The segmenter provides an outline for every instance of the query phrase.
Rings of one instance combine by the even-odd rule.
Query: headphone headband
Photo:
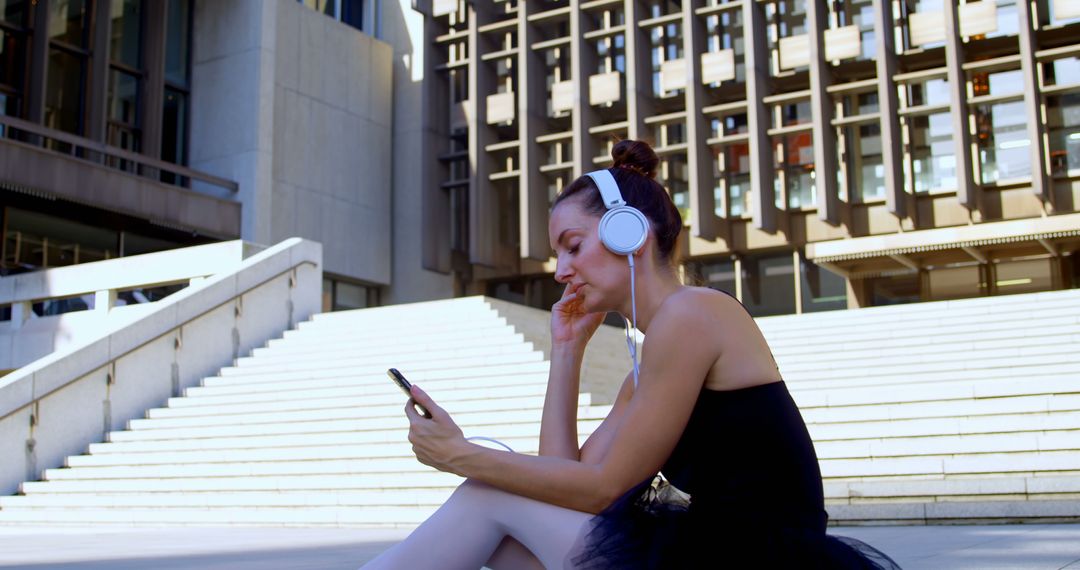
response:
[[[594,182],[599,190],[604,203],[609,210],[620,206],[625,206],[626,202],[622,197],[616,181],[610,171],[606,169],[602,169],[586,173]]]

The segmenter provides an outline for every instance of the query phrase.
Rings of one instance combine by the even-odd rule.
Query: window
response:
[[[47,5],[50,12],[49,24],[48,85],[46,90],[45,113],[45,126],[75,134],[83,134],[89,52],[90,32],[89,3],[85,0],[70,0],[65,2],[51,2]],[[56,144],[55,148],[62,149],[68,145]]]
[[[190,95],[190,65],[192,0],[168,0],[166,8],[164,90],[161,159],[179,165],[188,165],[188,122]],[[170,173],[162,173],[162,181],[174,183],[183,183],[187,181]]]
[[[742,260],[742,302],[754,317],[796,313],[795,294],[795,265],[791,251],[773,255],[749,256]]]
[[[750,178],[750,152],[748,143],[743,142],[725,145],[714,151],[716,155],[715,162],[716,169],[714,173],[717,183],[714,193],[715,207],[715,214],[719,217],[726,217],[739,218],[749,213],[749,195],[751,191]]]
[[[807,33],[806,10],[806,0],[779,0],[765,4],[765,12],[767,27],[767,44],[770,51],[771,69],[773,76],[779,75],[789,70],[805,70],[809,64],[808,47],[804,44],[784,42],[787,38],[804,37]]]
[[[623,73],[625,72],[625,39],[622,33],[602,38],[596,42],[597,56],[597,73],[605,73],[616,71]]]
[[[1075,92],[1046,97],[1047,129],[1051,167],[1051,173],[1075,175],[1080,174],[1080,92]]]
[[[661,83],[661,70],[663,62],[681,59],[683,55],[683,44],[681,24],[677,23],[667,23],[669,24],[655,26],[650,29],[650,36],[653,95],[658,98],[681,96],[684,90],[680,89],[664,90]]]
[[[1023,78],[1020,69],[971,73],[970,78],[973,96],[979,98],[980,103],[973,105],[971,110],[975,126],[975,141],[979,150],[980,179],[983,184],[993,184],[1003,181],[1031,177],[1030,142],[1027,132],[1027,120],[1025,104],[1023,100]]]
[[[734,57],[734,82],[745,82],[745,51],[742,12],[736,8],[735,10],[726,10],[717,14],[711,15],[706,18],[706,26],[707,40],[706,51],[714,53],[726,50],[732,50]],[[720,83],[711,83],[715,87]]]
[[[802,312],[814,312],[832,310],[842,310],[847,308],[847,284],[845,278],[819,266],[804,257],[800,256],[800,279]]]
[[[876,119],[869,122],[842,127],[839,133],[842,153],[841,195],[851,202],[867,202],[885,199],[885,186],[880,123]]]
[[[5,2],[0,1],[0,115],[23,116],[21,105],[24,90],[27,56],[27,13],[25,0],[10,0]],[[0,136],[5,133],[0,125]]]
[[[855,60],[873,60],[876,55],[876,43],[874,25],[874,15],[873,0],[840,0],[828,3],[833,29],[848,26],[854,26],[858,29],[860,42],[859,53]]]
[[[689,176],[687,158],[685,153],[675,153],[661,158],[658,172],[657,181],[666,187],[683,219],[684,223],[689,221],[690,210],[689,195]]]
[[[781,190],[786,194],[787,207],[795,210],[816,206],[815,168],[812,135],[808,129],[807,131],[773,138],[775,163],[777,174],[777,200],[783,200]],[[783,201],[777,206],[782,208]]]
[[[375,7],[362,0],[297,0],[303,4],[313,10],[324,14],[359,30],[374,34],[374,29],[370,27],[365,28],[365,23],[373,19],[374,15],[366,12]]]
[[[907,154],[908,162],[905,169],[906,187],[914,193],[955,190],[957,183],[957,171],[951,115],[946,112],[926,115],[919,115],[902,118],[902,124],[908,134]]]

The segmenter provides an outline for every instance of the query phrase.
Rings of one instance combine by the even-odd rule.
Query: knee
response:
[[[500,492],[497,488],[476,479],[469,478],[459,485],[453,494],[469,497],[473,497],[488,496]]]

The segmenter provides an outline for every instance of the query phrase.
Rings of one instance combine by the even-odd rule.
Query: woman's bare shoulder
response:
[[[684,286],[665,301],[662,308],[656,317],[674,319],[695,325],[699,333],[702,328],[720,327],[735,311],[744,312],[735,298],[723,292],[704,287]]]

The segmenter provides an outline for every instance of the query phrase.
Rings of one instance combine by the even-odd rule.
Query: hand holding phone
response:
[[[402,389],[409,398],[412,398],[410,382],[395,368],[390,368],[387,372],[388,376]],[[420,404],[417,403],[413,406],[426,418],[432,418],[432,415]]]

